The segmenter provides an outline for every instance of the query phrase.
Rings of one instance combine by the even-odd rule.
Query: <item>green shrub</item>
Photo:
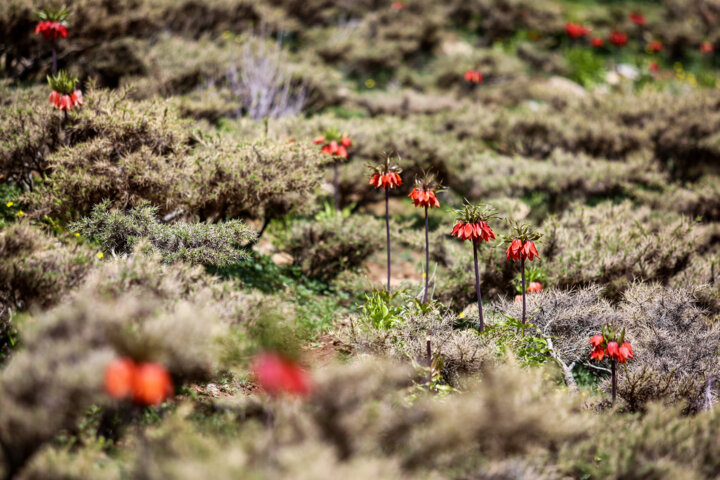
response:
[[[130,254],[139,242],[147,241],[153,251],[159,253],[166,262],[183,261],[205,265],[220,266],[237,262],[248,256],[241,248],[255,239],[255,233],[241,221],[233,220],[216,224],[191,224],[182,222],[170,224],[159,224],[157,217],[157,208],[144,203],[130,210],[127,214],[109,211],[109,201],[96,206],[89,216],[69,226],[71,230],[76,231],[100,244],[105,252],[123,255]]]

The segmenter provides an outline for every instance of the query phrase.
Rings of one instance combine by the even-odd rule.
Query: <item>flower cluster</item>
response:
[[[108,394],[114,398],[121,399],[131,398],[134,403],[144,406],[157,405],[173,395],[174,390],[171,378],[165,367],[156,363],[144,363],[136,364],[131,358],[124,357],[115,360],[108,365],[105,372],[105,388]]]
[[[527,291],[529,293],[537,293],[542,292],[543,288],[542,283],[540,282],[535,281],[531,281],[528,286]]]
[[[505,241],[509,243],[507,250],[507,260],[522,261],[528,260],[533,261],[535,257],[539,258],[539,254],[534,243],[543,235],[531,230],[529,226],[525,224],[518,224],[514,222],[509,222],[513,235],[504,237]]]
[[[348,156],[348,152],[347,148],[351,146],[352,142],[346,134],[342,134],[336,129],[332,128],[325,131],[324,135],[314,138],[312,143],[322,145],[321,153],[331,155],[334,157],[347,158]]]
[[[56,21],[44,20],[46,21],[40,21],[37,25],[35,31],[36,34],[41,34],[44,39],[56,39],[68,36],[68,32],[66,26]]]
[[[626,45],[628,41],[628,35],[622,32],[617,31],[613,31],[610,35],[609,40],[613,45],[620,47]]]
[[[304,396],[310,393],[311,389],[311,385],[308,373],[294,361],[278,353],[272,352],[262,352],[256,356],[252,364],[251,369],[260,387],[271,396],[277,396],[284,393],[299,396]]]
[[[577,39],[585,36],[589,34],[591,30],[587,27],[581,24],[571,22],[567,22],[565,27],[566,33],[571,39]]]
[[[409,195],[416,207],[421,206],[419,207],[439,208],[440,204],[436,196],[436,194],[440,186],[435,180],[434,176],[428,173],[427,173],[421,178],[417,178],[415,182],[415,186]]]
[[[631,346],[629,342],[624,341],[625,335],[625,330],[623,330],[618,337],[617,331],[609,327],[605,326],[602,334],[595,335],[590,339],[589,343],[593,346],[593,350],[590,356],[591,360],[601,361],[606,356],[615,361],[622,363],[634,358],[634,354]]]
[[[56,75],[47,77],[48,83],[52,91],[49,97],[49,102],[57,109],[65,111],[71,110],[84,104],[81,90],[74,88],[77,82],[77,78],[70,75],[67,71],[62,70]]]
[[[369,167],[372,171],[372,175],[368,183],[379,189],[382,188],[392,188],[402,185],[402,180],[400,176],[402,169],[397,165],[392,163],[393,155],[386,155],[383,162],[375,165],[369,165]]]
[[[636,12],[631,12],[629,15],[630,20],[635,24],[639,26],[645,26],[647,22],[647,21],[645,17],[642,13]]]
[[[467,202],[463,210],[456,210],[457,217],[456,224],[450,234],[464,241],[469,240],[473,240],[474,242],[489,241],[496,238],[495,234],[487,223],[489,220],[497,217],[497,211],[491,206],[484,204],[473,205]]]
[[[482,73],[480,71],[476,70],[469,70],[465,72],[464,77],[466,81],[473,84],[477,84],[482,83],[483,79]]]
[[[656,53],[662,51],[663,47],[663,43],[657,40],[655,40],[650,42],[647,45],[647,51],[651,53]]]
[[[47,10],[42,10],[38,13],[38,17],[40,20],[36,26],[35,33],[42,35],[43,38],[47,40],[54,40],[60,38],[68,37],[68,31],[66,25],[66,20],[69,12],[64,5],[61,9],[53,11]]]

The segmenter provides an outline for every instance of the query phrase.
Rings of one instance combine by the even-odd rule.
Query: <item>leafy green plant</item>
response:
[[[365,303],[361,308],[362,314],[365,319],[372,324],[373,328],[386,329],[392,328],[402,321],[402,316],[403,308],[392,304],[392,300],[398,296],[400,292],[390,293],[386,290],[375,290],[369,295],[365,295]]]

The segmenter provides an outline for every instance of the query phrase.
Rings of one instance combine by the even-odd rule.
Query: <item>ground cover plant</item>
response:
[[[122,0],[8,0],[0,4],[0,379],[0,479],[336,479],[711,479],[719,476],[720,360],[720,3],[716,0],[609,2],[590,0],[303,0]]]

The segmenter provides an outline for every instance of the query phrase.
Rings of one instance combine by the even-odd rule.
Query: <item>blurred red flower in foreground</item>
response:
[[[567,22],[565,27],[566,33],[570,38],[575,39],[580,38],[589,34],[591,29],[580,24],[575,23],[571,22]]]
[[[477,83],[482,83],[483,79],[482,73],[480,71],[474,70],[469,70],[465,72],[464,77],[467,82],[472,83],[479,84]]]
[[[655,40],[648,43],[647,48],[648,51],[655,53],[662,51],[663,47],[662,43],[659,41]]]
[[[609,41],[616,46],[620,47],[626,45],[628,41],[628,37],[627,34],[621,32],[615,31],[613,31],[609,37]]]
[[[591,45],[594,47],[598,48],[604,46],[604,40],[600,37],[593,37],[591,40]]]
[[[700,46],[700,52],[703,53],[711,53],[714,51],[714,47],[712,43],[708,41],[704,41]]]
[[[527,289],[527,292],[532,293],[538,293],[542,291],[543,289],[542,283],[533,281],[531,281]]]
[[[644,15],[640,13],[636,12],[633,12],[629,14],[629,16],[630,20],[635,24],[639,26],[643,26],[646,25],[647,21]]]
[[[304,396],[310,393],[311,387],[309,376],[307,372],[294,361],[274,352],[262,352],[255,357],[252,364],[251,369],[260,387],[270,395],[275,396],[285,393],[300,396]]]
[[[403,9],[406,5],[404,2],[400,1],[394,1],[393,3],[392,1],[391,8],[394,10],[398,11]]]
[[[39,22],[36,27],[35,32],[37,34],[41,34],[44,39],[57,39],[63,37],[68,37],[68,32],[66,26],[57,21],[44,20]]]
[[[125,357],[112,361],[105,370],[105,388],[108,394],[117,399],[124,399],[130,397],[137,405],[155,405],[161,403],[172,395],[174,391],[171,378],[165,367],[156,363],[144,363],[137,365],[132,359]]]

